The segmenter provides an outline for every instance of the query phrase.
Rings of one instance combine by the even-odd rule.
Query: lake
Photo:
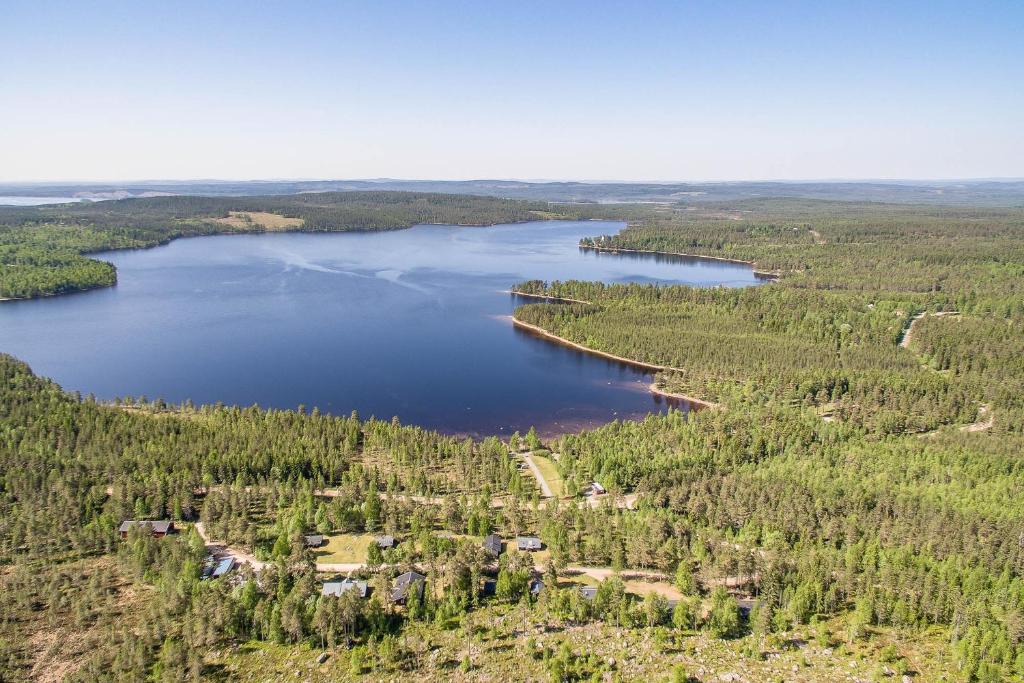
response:
[[[331,413],[392,418],[449,433],[506,434],[535,425],[541,433],[554,434],[667,409],[667,403],[646,390],[653,378],[643,371],[542,340],[512,326],[508,315],[523,300],[506,292],[511,285],[528,279],[568,279],[744,286],[759,282],[748,265],[709,260],[580,250],[580,237],[619,232],[621,223],[558,221],[475,228],[424,225],[401,231],[366,233],[288,233],[184,238],[154,249],[108,252],[96,256],[118,266],[118,286],[61,297],[0,304],[0,350],[28,362],[36,373],[53,378],[66,388],[105,399],[141,395],[168,400],[294,408],[300,405]]]

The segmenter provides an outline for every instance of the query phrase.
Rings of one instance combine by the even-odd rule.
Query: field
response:
[[[325,536],[325,545],[315,550],[316,559],[317,563],[335,563],[339,564],[366,563],[369,545],[374,542],[375,534],[363,533],[365,534],[337,534]]]
[[[214,219],[215,222],[233,227],[240,230],[250,230],[257,228],[269,231],[281,231],[300,228],[303,224],[303,219],[282,216],[278,214],[262,211],[230,211],[227,217]]]
[[[549,456],[534,452],[532,456],[533,461],[555,497],[565,497],[565,492],[564,481],[555,464]]]

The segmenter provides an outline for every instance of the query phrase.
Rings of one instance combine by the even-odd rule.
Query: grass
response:
[[[375,534],[336,534],[325,537],[326,544],[316,550],[316,561],[322,563],[366,563],[369,545],[374,542]]]
[[[658,593],[671,600],[677,600],[683,597],[681,592],[668,582],[650,581],[630,579],[623,581],[627,593],[642,598],[649,593]],[[602,579],[583,572],[582,574],[564,575],[560,577],[559,586],[565,588],[573,585],[584,586],[595,586],[601,583]]]
[[[540,455],[535,452],[532,456],[533,461],[534,461],[551,490],[552,494],[557,497],[563,497],[565,494],[564,482],[555,464],[548,456]]]

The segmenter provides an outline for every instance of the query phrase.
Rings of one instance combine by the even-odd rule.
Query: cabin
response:
[[[392,548],[396,545],[396,540],[393,536],[389,535],[383,535],[375,538],[374,540],[381,550]]]
[[[586,493],[586,495],[590,496],[594,496],[603,495],[607,493],[606,489],[599,483],[595,481],[590,484]]]
[[[316,534],[303,535],[304,545],[308,548],[320,548],[324,543],[326,538],[322,535]]]
[[[516,540],[518,550],[531,552],[540,550],[543,548],[543,544],[539,538],[534,536],[518,536]]]
[[[414,571],[410,571],[399,576],[395,581],[392,590],[391,597],[393,601],[398,604],[404,604],[412,591],[422,595],[425,585],[426,577]]]
[[[347,592],[352,591],[360,598],[365,598],[368,593],[368,582],[346,578],[340,581],[328,581],[323,584],[322,591],[322,596],[329,596],[340,597]]]
[[[502,542],[501,537],[496,534],[490,534],[483,539],[482,546],[484,550],[494,557],[500,556],[502,549]]]
[[[589,601],[593,600],[597,596],[598,588],[595,586],[583,586],[579,589],[582,597]]]
[[[173,522],[168,520],[152,521],[144,520],[140,521],[132,520],[125,520],[121,524],[118,530],[122,539],[126,539],[131,529],[136,527],[143,528],[148,528],[151,534],[155,538],[161,538],[175,531]]]
[[[235,566],[235,559],[232,557],[227,557],[220,560],[213,569],[211,573],[211,578],[218,578],[223,576],[232,571]]]
[[[755,599],[737,599],[738,606],[738,610],[742,618],[749,618],[751,613],[760,603],[760,601]]]

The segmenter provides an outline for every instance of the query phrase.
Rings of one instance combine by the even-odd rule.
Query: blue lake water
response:
[[[600,222],[541,222],[483,228],[420,226],[395,232],[311,234],[287,233],[182,239],[154,249],[97,254],[118,267],[117,287],[60,297],[0,304],[0,351],[14,355],[67,388],[104,399],[128,396],[288,408],[302,405],[330,413],[392,418],[450,433],[505,434],[535,426],[548,435],[667,409],[667,403],[646,391],[652,376],[636,369],[557,345],[513,327],[508,317],[521,300],[503,291],[520,281],[566,279],[746,286],[759,282],[747,265],[706,260],[602,253],[578,249],[580,237],[618,232],[622,224]]]

